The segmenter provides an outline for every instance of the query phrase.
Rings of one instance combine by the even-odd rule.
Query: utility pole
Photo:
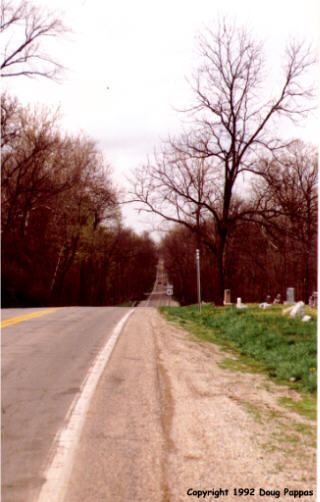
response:
[[[198,248],[196,251],[196,258],[197,276],[197,288],[198,306],[198,311],[201,312],[201,296],[200,277],[200,252]]]

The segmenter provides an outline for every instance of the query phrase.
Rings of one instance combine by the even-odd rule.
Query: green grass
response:
[[[225,357],[221,362],[217,363],[220,368],[224,369],[228,369],[232,371],[247,373],[252,373],[263,372],[264,368],[261,362],[252,360],[246,356],[242,356],[241,359],[236,359]]]
[[[246,309],[238,309],[234,307],[216,307],[210,304],[202,306],[202,310],[199,314],[196,305],[185,307],[163,307],[159,309],[164,313],[168,320],[179,322],[181,326],[195,334],[199,339],[218,344],[225,350],[237,355],[237,360],[227,358],[219,364],[222,366],[237,371],[248,371],[248,367],[253,371],[264,371],[279,383],[284,383],[298,390],[315,394],[317,385],[317,319],[312,311],[312,321],[304,323],[300,319],[292,318],[282,314],[283,306],[275,305],[269,310],[262,310],[256,305],[251,305]],[[290,378],[295,378],[294,382],[290,382]]]
[[[302,396],[301,400],[296,401],[290,398],[283,397],[279,400],[279,404],[298,413],[303,416],[312,420],[316,420],[317,416],[317,413],[314,399],[310,398],[306,396]]]

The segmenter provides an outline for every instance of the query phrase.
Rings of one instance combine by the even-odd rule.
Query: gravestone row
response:
[[[286,299],[285,304],[294,304],[296,303],[295,298],[295,288],[293,287],[288,287],[286,290]],[[225,289],[224,292],[224,298],[223,303],[226,307],[232,305],[231,298],[231,290],[229,289]],[[313,292],[309,299],[309,306],[311,306],[315,308],[317,308],[317,304],[318,296],[317,292]],[[274,299],[273,303],[281,303],[281,295],[277,294],[276,298]],[[267,295],[265,303],[268,304],[272,303],[271,302],[271,296]]]

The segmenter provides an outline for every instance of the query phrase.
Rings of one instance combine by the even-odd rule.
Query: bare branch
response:
[[[17,5],[13,2],[9,0],[3,0],[1,10],[1,25],[0,30],[3,48],[0,68],[2,77],[9,77],[24,76],[31,77],[40,76],[52,79],[56,79],[64,68],[56,59],[42,49],[46,38],[55,38],[63,35],[70,31],[55,15],[41,10],[37,7],[28,2],[23,1]]]

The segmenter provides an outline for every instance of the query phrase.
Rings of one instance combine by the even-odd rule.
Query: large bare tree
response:
[[[64,34],[69,31],[60,19],[54,14],[46,11],[28,2],[23,0],[18,3],[11,0],[3,0],[1,7],[1,23],[0,27],[2,51],[1,52],[1,76],[6,77],[25,76],[29,77],[40,76],[55,79],[64,67],[45,49],[45,43],[48,38],[55,38]]]
[[[216,31],[208,29],[199,39],[201,63],[191,82],[194,100],[190,107],[184,111],[191,125],[177,138],[171,136],[160,154],[137,172],[134,188],[135,199],[143,203],[142,210],[153,212],[170,221],[182,224],[197,233],[201,242],[215,254],[219,270],[219,289],[222,302],[224,286],[224,256],[227,239],[234,225],[253,211],[246,196],[237,189],[240,175],[248,173],[262,175],[257,159],[264,155],[272,156],[288,143],[281,139],[279,124],[280,119],[298,120],[310,111],[313,85],[309,85],[308,74],[315,61],[312,50],[303,43],[291,42],[286,49],[282,78],[276,89],[271,88],[266,73],[263,45],[255,41],[248,31],[224,20],[218,24]]]

